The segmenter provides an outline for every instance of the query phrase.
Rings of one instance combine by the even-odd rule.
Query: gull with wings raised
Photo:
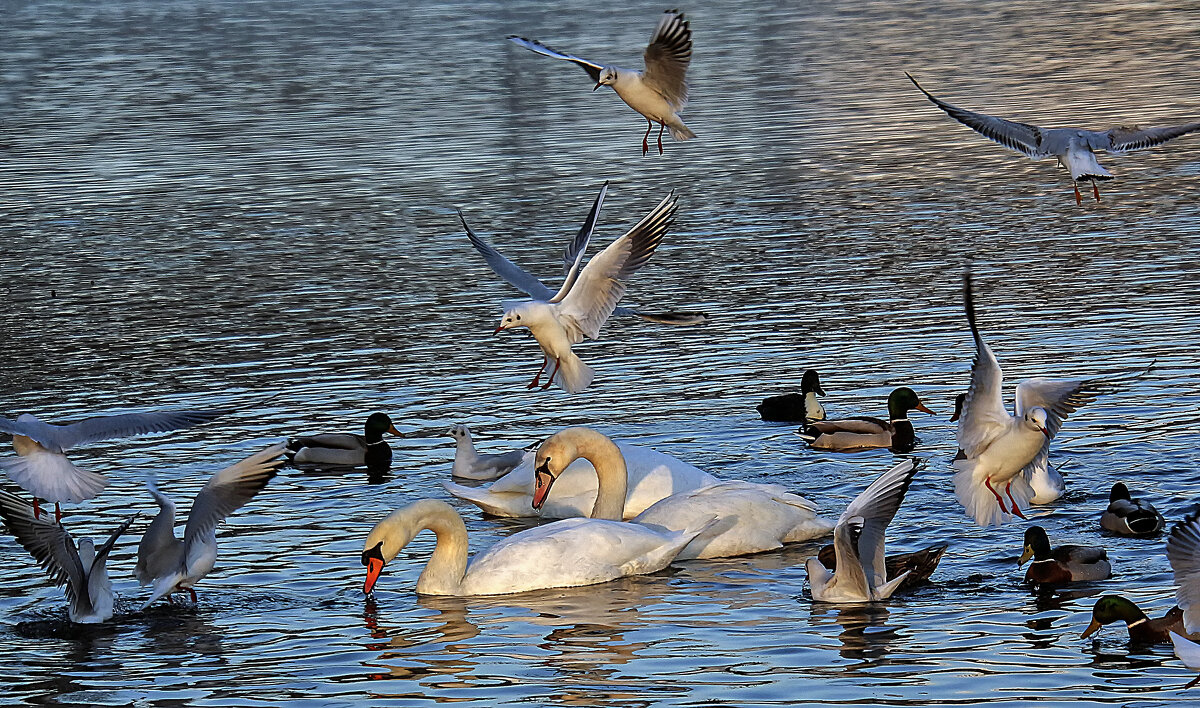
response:
[[[983,339],[977,327],[970,272],[964,276],[964,301],[967,318],[977,349],[971,372],[971,380],[958,422],[957,442],[960,449],[953,462],[956,495],[970,516],[982,526],[1004,523],[1011,511],[994,485],[1004,484],[1013,515],[1025,518],[1021,510],[1028,507],[1035,493],[1023,471],[1045,465],[1049,454],[1049,445],[1068,415],[1109,389],[1105,381],[1036,378],[1023,381],[1017,386],[1015,396],[1015,415],[1010,415],[1004,405],[1002,395],[1003,373],[993,352]]]
[[[55,424],[43,422],[31,414],[22,414],[14,420],[0,417],[0,432],[13,433],[13,448],[19,457],[0,459],[0,465],[14,482],[34,496],[33,506],[35,517],[40,515],[39,498],[54,502],[56,521],[61,519],[60,502],[74,503],[94,498],[109,483],[105,476],[78,468],[63,454],[67,449],[93,441],[187,428],[223,415],[225,411],[181,410],[148,413],[136,413],[90,417],[71,424]]]
[[[468,225],[463,214],[459,211],[460,220],[471,244],[498,276],[534,300],[550,301],[557,295],[537,277],[522,269],[477,235]],[[583,255],[590,242],[609,184],[605,182],[579,232],[564,248],[563,255],[564,288],[569,289],[578,275]],[[613,316],[633,316],[654,323],[685,326],[704,324],[710,319],[704,312],[687,311],[678,312],[674,311],[648,312],[629,307],[617,306],[613,312]],[[505,303],[506,310],[510,303]]]
[[[534,299],[506,305],[506,310],[494,333],[509,329],[528,328],[544,353],[544,362],[528,388],[538,387],[542,372],[550,368],[549,377],[541,387],[544,391],[557,380],[560,386],[569,393],[578,393],[591,384],[594,371],[573,353],[572,346],[586,338],[598,339],[600,328],[612,313],[625,292],[627,279],[649,260],[674,220],[678,199],[672,191],[640,222],[594,257],[573,278],[569,276],[557,294],[548,301]]]
[[[0,491],[0,515],[17,540],[49,575],[55,584],[63,587],[69,602],[68,615],[72,623],[91,624],[105,622],[113,616],[113,591],[106,567],[107,559],[117,540],[137,518],[136,514],[130,517],[118,527],[98,550],[90,539],[82,539],[77,546],[62,524],[41,518],[30,504],[6,491]]]
[[[645,71],[639,71],[597,64],[553,49],[537,41],[514,35],[507,37],[513,42],[539,54],[571,62],[583,68],[596,83],[593,91],[604,85],[611,86],[619,97],[648,121],[648,127],[643,140],[643,156],[649,151],[648,137],[655,122],[660,125],[657,145],[659,154],[663,154],[662,137],[663,129],[668,128],[675,140],[684,141],[697,136],[679,119],[678,113],[687,104],[688,92],[685,75],[692,55],[692,40],[690,27],[682,12],[671,10],[663,14],[644,53]]]
[[[1090,180],[1097,203],[1101,200],[1096,181],[1112,179],[1113,175],[1098,163],[1094,151],[1119,153],[1150,148],[1172,139],[1200,129],[1200,122],[1165,127],[1145,128],[1121,126],[1104,131],[1095,131],[1072,128],[1046,128],[1008,120],[959,108],[940,100],[921,87],[912,76],[906,73],[911,82],[932,102],[951,117],[987,138],[1036,160],[1054,156],[1060,165],[1071,172],[1077,204],[1081,204],[1082,197],[1077,184]]]

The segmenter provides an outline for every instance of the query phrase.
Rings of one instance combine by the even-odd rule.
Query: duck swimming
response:
[[[1056,586],[1077,582],[1101,580],[1111,577],[1111,566],[1104,548],[1067,544],[1052,549],[1047,534],[1043,527],[1035,525],[1026,529],[1024,536],[1024,550],[1018,561],[1018,567],[1031,558],[1033,562],[1026,571],[1024,582],[1039,586]]]
[[[819,381],[819,376],[816,370],[808,369],[802,376],[800,394],[792,393],[768,397],[761,402],[756,408],[759,412],[763,421],[774,422],[805,422],[825,420],[827,414],[816,397],[826,395]]]
[[[383,437],[385,433],[402,436],[386,413],[377,412],[370,415],[365,422],[363,435],[348,433],[325,433],[288,439],[284,453],[290,462],[297,464],[324,465],[342,467],[366,466],[370,468],[388,467],[391,461],[391,450]]]
[[[892,391],[888,399],[889,420],[867,417],[848,418],[815,422],[804,427],[798,434],[814,449],[846,452],[877,448],[889,448],[895,452],[908,452],[914,449],[917,441],[914,429],[907,417],[908,411],[915,409],[933,415],[911,388],[901,387]]]
[[[1143,499],[1132,499],[1126,484],[1117,481],[1110,490],[1110,503],[1101,516],[1100,523],[1103,528],[1117,534],[1129,536],[1149,536],[1161,532],[1165,527],[1165,520],[1153,505]]]

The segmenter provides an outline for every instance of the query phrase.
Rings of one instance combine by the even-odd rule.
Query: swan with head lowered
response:
[[[635,516],[630,522],[666,532],[693,527],[704,519],[715,517],[716,522],[691,541],[677,556],[679,560],[735,556],[777,549],[785,543],[803,541],[825,535],[833,528],[833,523],[815,515],[815,506],[801,496],[787,492],[782,486],[727,480],[667,496]],[[563,430],[544,441],[536,453],[536,487],[533,503],[535,507],[543,503],[560,475],[580,457],[590,462],[598,482],[598,492],[592,514],[594,518],[619,520],[625,517],[627,474],[625,460],[618,445],[602,433],[588,428],[576,427]]]
[[[534,508],[533,501],[535,490],[535,453],[527,452],[520,465],[487,487],[468,487],[443,480],[442,485],[451,495],[479,506],[486,513],[497,516],[516,517],[570,518],[588,516],[597,499],[598,479],[595,469],[587,459],[579,459],[571,463],[558,477],[552,494],[542,500],[540,508]],[[627,477],[624,518],[630,519],[665,497],[682,492],[694,490],[720,482],[717,478],[683,461],[650,448],[614,441],[626,463]]]
[[[468,560],[468,534],[462,518],[448,503],[428,498],[411,503],[392,513],[372,529],[363,545],[362,562],[368,570],[363,592],[370,594],[385,566],[423,530],[433,531],[437,538],[435,549],[416,583],[417,594],[463,596],[509,594],[541,589],[592,585],[631,575],[653,573],[667,566],[691,540],[715,521],[712,517],[701,519],[695,526],[678,531],[661,532],[648,527],[597,518],[575,518],[553,522],[513,534]]]

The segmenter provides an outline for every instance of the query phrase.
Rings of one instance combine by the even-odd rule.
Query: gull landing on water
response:
[[[907,77],[927,98],[951,117],[991,140],[1036,160],[1052,156],[1057,158],[1059,164],[1070,171],[1073,180],[1077,205],[1083,202],[1077,183],[1086,180],[1091,182],[1096,202],[1101,201],[1096,181],[1112,179],[1113,175],[1098,163],[1094,151],[1118,153],[1149,148],[1183,135],[1200,129],[1200,121],[1177,126],[1141,129],[1136,127],[1118,127],[1105,131],[1093,131],[1071,128],[1043,128],[966,110],[941,101],[920,86],[912,76],[906,73]]]
[[[681,142],[697,136],[683,124],[677,113],[687,104],[688,92],[685,76],[692,52],[691,30],[683,13],[673,10],[664,13],[644,53],[645,72],[602,65],[557,51],[537,41],[514,35],[507,37],[510,41],[542,55],[572,62],[584,69],[596,83],[593,91],[604,85],[610,86],[625,103],[647,119],[648,125],[643,141],[643,156],[649,152],[648,138],[655,122],[660,125],[657,144],[659,155],[663,154],[662,135],[664,128],[668,128],[675,139]]]
[[[548,379],[541,389],[545,390],[556,381],[569,393],[578,393],[591,384],[594,371],[573,353],[572,346],[587,338],[596,339],[602,326],[613,312],[626,288],[625,281],[649,260],[672,224],[677,208],[677,198],[673,191],[640,222],[594,257],[548,301],[537,300],[523,301],[511,306],[506,303],[506,310],[494,333],[510,329],[527,328],[536,339],[544,354],[544,362],[528,388],[538,387],[543,372],[553,363]]]

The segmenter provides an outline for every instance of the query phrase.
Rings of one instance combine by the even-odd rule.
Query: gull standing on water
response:
[[[1094,151],[1098,150],[1110,153],[1119,153],[1150,148],[1172,139],[1200,129],[1200,122],[1168,127],[1145,128],[1121,126],[1104,131],[1094,131],[1072,128],[1044,128],[958,108],[935,97],[918,84],[912,76],[906,73],[911,82],[931,101],[951,117],[993,141],[1036,160],[1054,156],[1059,164],[1069,170],[1073,180],[1077,205],[1083,201],[1077,183],[1086,180],[1091,182],[1096,202],[1101,201],[1096,181],[1112,179],[1113,175],[1097,162]]]
[[[589,386],[594,376],[593,370],[573,353],[572,346],[586,338],[597,339],[600,328],[612,313],[626,289],[625,281],[649,260],[674,220],[678,200],[672,190],[653,210],[631,229],[590,260],[574,279],[569,277],[558,293],[548,301],[532,300],[506,305],[506,310],[494,333],[509,329],[528,328],[545,354],[543,364],[527,388],[539,386],[541,374],[551,366],[548,380],[541,387],[544,391],[555,381],[569,393],[578,393]]]
[[[44,568],[56,585],[63,587],[69,602],[68,615],[72,623],[91,624],[105,622],[113,616],[113,591],[106,567],[107,558],[119,537],[126,531],[136,518],[135,514],[122,523],[98,550],[90,539],[80,540],[77,550],[74,540],[62,525],[39,517],[29,503],[6,491],[0,491],[0,515],[17,540]]]
[[[645,68],[643,72],[599,64],[557,51],[537,41],[514,35],[507,37],[513,42],[539,54],[572,62],[583,68],[595,82],[594,91],[603,85],[611,86],[619,97],[648,121],[648,127],[643,140],[643,156],[649,151],[648,137],[655,122],[660,125],[657,144],[659,154],[663,154],[662,137],[663,129],[668,128],[675,139],[681,141],[696,137],[677,115],[687,103],[688,93],[685,76],[692,53],[692,41],[690,28],[683,14],[675,9],[663,14],[644,53]]]
[[[153,481],[147,485],[161,510],[147,528],[139,545],[135,575],[141,585],[153,584],[152,595],[142,609],[165,595],[186,589],[194,603],[197,596],[192,586],[211,571],[217,557],[216,526],[230,514],[252,500],[276,474],[278,466],[283,463],[284,442],[271,446],[215,474],[196,496],[190,509],[183,540],[174,535],[175,504],[157,489]]]
[[[538,278],[519,267],[474,233],[459,210],[460,220],[472,245],[497,275],[533,299],[550,302],[557,295]],[[605,182],[578,234],[568,243],[563,252],[564,282],[560,294],[570,289],[578,275],[583,255],[590,242],[609,183]],[[618,316],[635,316],[650,322],[683,326],[703,324],[710,318],[703,312],[646,312],[627,307],[617,307],[612,314]],[[510,303],[505,303],[506,310]]]
[[[226,411],[179,410],[150,413],[137,413],[90,417],[71,424],[47,424],[31,414],[22,414],[14,421],[0,416],[0,432],[13,433],[13,446],[18,458],[0,459],[0,465],[14,482],[34,496],[33,507],[35,516],[40,516],[37,498],[54,502],[56,521],[61,518],[60,502],[78,502],[94,498],[109,482],[105,476],[77,468],[63,453],[68,449],[86,443],[107,439],[187,428],[223,415]]]
[[[1005,408],[1002,395],[1003,373],[991,349],[983,340],[976,323],[971,275],[968,271],[964,278],[964,301],[967,318],[977,349],[971,372],[971,381],[958,422],[957,441],[960,449],[953,462],[956,497],[980,526],[1003,523],[1010,511],[994,485],[1004,484],[1013,514],[1025,519],[1022,509],[1028,507],[1035,493],[1022,470],[1046,464],[1050,443],[1069,414],[1092,401],[1106,389],[1102,381],[1037,378],[1021,381],[1015,391],[1015,415],[1010,415]]]

